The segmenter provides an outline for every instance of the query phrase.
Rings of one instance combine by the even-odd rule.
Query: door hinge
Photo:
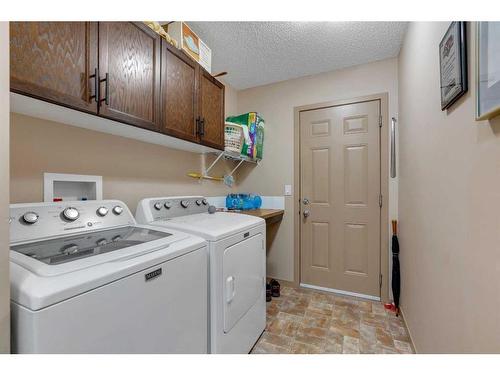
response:
[[[379,127],[381,128],[383,123],[383,119],[381,115],[379,117]]]
[[[381,193],[379,196],[379,207],[381,208],[383,205],[383,197]]]
[[[382,286],[382,277],[383,277],[381,273],[379,276],[379,283],[380,289]]]

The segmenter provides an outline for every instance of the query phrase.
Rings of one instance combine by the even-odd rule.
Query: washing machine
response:
[[[10,205],[10,230],[11,324],[12,352],[17,353],[208,353],[208,293],[208,255],[207,242],[200,237],[170,229],[137,224],[132,214],[123,202],[112,200],[18,204]]]
[[[243,214],[224,212],[209,213],[207,200],[200,196],[177,196],[175,197],[147,198],[140,201],[136,214],[136,219],[139,223],[151,225],[169,230],[174,229],[203,237],[209,244],[209,262],[210,346],[210,353],[248,353],[265,329],[266,317],[265,287],[266,283],[266,238],[265,223],[263,219]]]

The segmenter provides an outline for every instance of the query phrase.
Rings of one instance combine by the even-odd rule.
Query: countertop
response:
[[[284,212],[284,210],[280,209],[256,209],[254,210],[238,211],[238,213],[254,216],[256,216],[262,218],[266,220],[266,224],[269,224],[277,222],[281,220],[283,216]]]

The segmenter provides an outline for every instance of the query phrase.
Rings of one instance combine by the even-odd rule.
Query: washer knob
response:
[[[39,216],[37,213],[33,212],[28,212],[24,214],[22,218],[25,224],[31,224],[29,225],[36,223],[38,220]]]
[[[73,221],[77,220],[78,219],[80,215],[77,209],[73,207],[67,207],[63,212],[63,216],[66,220]]]
[[[171,202],[166,202],[165,201],[164,206],[166,209],[170,209],[172,206]]]
[[[102,206],[98,208],[97,211],[98,216],[99,216],[103,217],[107,215],[109,211],[107,207]]]
[[[180,203],[183,208],[187,208],[189,205],[189,201],[185,200],[182,200]]]
[[[157,202],[154,204],[154,208],[157,210],[161,210],[162,206],[163,205],[159,202]]]
[[[113,208],[113,213],[117,215],[118,215],[122,214],[123,210],[124,209],[120,206],[118,205]]]
[[[202,202],[202,200],[198,200],[200,199],[196,200],[196,205],[201,206]]]
[[[208,203],[207,199],[204,198],[202,201],[203,205],[207,205]]]

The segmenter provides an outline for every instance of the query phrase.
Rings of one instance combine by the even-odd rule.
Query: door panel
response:
[[[380,296],[379,278],[380,272],[380,209],[379,205],[380,183],[380,141],[379,128],[380,100],[371,101],[300,112],[300,165],[301,213],[308,209],[310,216],[301,216],[301,282],[318,286],[375,296]],[[304,203],[303,198],[309,200],[308,204]]]
[[[321,149],[312,149],[312,185],[313,189],[312,196],[312,201],[317,204],[320,203],[328,204],[330,200],[329,198],[330,188],[329,180],[330,168],[329,162],[330,158],[330,150],[326,147]]]
[[[312,261],[311,263],[312,267],[317,267],[328,268],[330,263],[329,255],[330,239],[330,227],[329,223],[314,222],[310,225],[312,225]]]
[[[224,86],[207,72],[201,68],[200,81],[200,115],[204,122],[204,133],[201,137],[201,143],[205,145],[223,150],[224,148]]]
[[[344,176],[345,190],[344,197],[346,205],[366,205],[368,193],[368,145],[353,145],[345,146],[344,151]]]
[[[99,22],[99,66],[101,79],[105,79],[107,72],[109,81],[101,83],[101,99],[108,98],[107,103],[102,101],[99,114],[106,117],[149,129],[158,129],[160,114],[159,110],[160,68],[160,36],[141,23],[125,22]]]
[[[59,104],[93,113],[97,113],[97,103],[89,98],[95,91],[91,77],[97,67],[97,24],[93,22],[10,22],[10,74],[12,91],[50,101]]]
[[[161,105],[162,111],[161,128],[164,133],[191,141],[198,141],[198,136],[196,126],[196,120],[198,108],[198,104],[196,98],[197,92],[198,72],[197,63],[181,52],[173,51],[168,47],[166,42],[162,40],[162,56]]]
[[[261,295],[265,277],[265,270],[260,254],[264,253],[263,243],[264,241],[262,234],[258,234],[251,237],[225,249],[223,259],[224,301],[224,332],[228,333],[234,326],[255,304],[259,299]]]
[[[354,275],[367,276],[368,272],[368,246],[367,239],[368,235],[367,230],[367,226],[363,224],[346,223],[344,227],[344,233],[345,243],[343,255],[344,256],[343,269],[343,273],[349,273]]]

